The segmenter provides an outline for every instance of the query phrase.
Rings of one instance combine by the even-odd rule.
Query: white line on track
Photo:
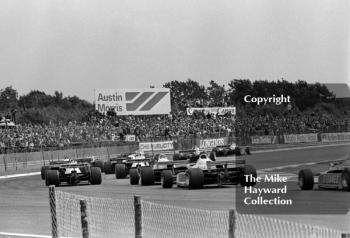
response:
[[[0,175],[0,179],[14,178],[18,177],[22,177],[36,175],[38,175],[42,172],[32,172],[32,173],[16,174],[1,176]]]
[[[349,145],[350,147],[350,143],[340,143],[338,144],[332,144],[322,145],[324,144],[318,145],[306,146],[300,147],[296,147],[280,148],[272,149],[252,151],[254,153],[266,153],[273,152],[286,151],[297,150],[301,150],[317,148],[331,147],[342,146]]]
[[[18,233],[4,232],[0,232],[0,236],[8,236],[21,237],[25,237],[42,238],[50,238],[53,236],[44,235],[28,234]],[[74,238],[72,237],[59,237],[62,238]]]

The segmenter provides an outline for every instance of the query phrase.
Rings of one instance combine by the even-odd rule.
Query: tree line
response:
[[[165,83],[163,87],[170,89],[171,93],[172,112],[182,111],[188,106],[236,106],[242,112],[257,110],[262,111],[272,111],[277,109],[270,106],[272,105],[258,106],[253,104],[248,105],[243,101],[244,96],[249,95],[256,97],[270,97],[274,95],[278,96],[282,94],[291,97],[294,110],[302,111],[313,109],[321,105],[329,110],[335,110],[335,95],[329,91],[325,85],[319,83],[311,84],[300,80],[296,82],[289,82],[285,80],[270,81],[264,80],[252,81],[248,79],[233,79],[226,85],[220,85],[213,80],[207,86],[202,85],[198,82],[188,78],[186,81],[173,81]],[[0,90],[0,115],[14,119],[18,123],[30,123],[39,124],[53,122],[83,121],[88,119],[88,117],[94,110],[94,105],[87,101],[81,99],[76,96],[69,96],[63,97],[62,92],[55,91],[53,95],[46,94],[45,92],[34,90],[22,96],[18,96],[17,90],[10,86]]]

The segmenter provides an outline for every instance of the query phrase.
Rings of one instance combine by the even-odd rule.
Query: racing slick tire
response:
[[[59,173],[58,170],[46,170],[45,182],[47,186],[53,185],[58,186],[60,185]]]
[[[216,161],[216,153],[217,152],[213,151],[211,152],[210,153],[209,157],[212,161]]]
[[[350,191],[350,170],[349,168],[345,168],[341,176],[342,185],[344,190],[346,191]]]
[[[235,151],[235,155],[240,156],[241,154],[242,156],[241,151],[240,147],[236,147],[234,151]]]
[[[186,172],[185,174],[189,190],[190,189],[199,189],[203,188],[204,182],[204,176],[203,171],[199,168],[189,168]]]
[[[181,155],[177,153],[173,155],[173,161],[180,160],[181,160],[180,156]]]
[[[115,175],[116,179],[121,179],[126,177],[126,168],[125,164],[116,164],[115,167]]]
[[[96,167],[100,168],[101,172],[104,172],[104,162],[101,160],[96,160],[93,167]]]
[[[102,183],[102,179],[101,170],[99,167],[91,167],[90,176],[90,183],[93,185],[101,184]]]
[[[298,183],[299,187],[303,190],[309,190],[313,189],[314,183],[314,179],[312,171],[309,169],[302,169],[304,170],[300,170],[298,174]]]
[[[107,161],[105,162],[103,168],[104,166],[104,170],[105,174],[112,174],[113,172],[112,163],[109,161]]]
[[[41,176],[42,180],[45,180],[46,172],[48,170],[49,166],[42,166],[41,169]]]
[[[161,184],[163,188],[172,188],[173,186],[173,176],[171,171],[169,170],[164,170],[163,172],[162,170],[161,179]]]
[[[253,166],[249,165],[244,165],[240,178],[240,184],[242,187],[249,186],[254,186],[256,184],[257,172],[255,168]],[[253,178],[256,178],[252,181],[247,181],[245,175],[252,175]]]
[[[246,155],[251,155],[250,147],[246,147],[245,150]]]
[[[141,167],[141,171],[140,175],[141,185],[145,186],[146,185],[154,185],[154,173],[152,167]]]
[[[139,183],[139,178],[140,178],[137,168],[133,168],[129,170],[130,182],[131,185],[138,185]]]

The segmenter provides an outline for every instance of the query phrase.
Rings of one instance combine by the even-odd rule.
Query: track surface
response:
[[[122,199],[126,198],[131,199],[133,195],[140,195],[143,199],[171,205],[217,210],[226,210],[235,207],[235,197],[236,186],[212,187],[200,190],[187,190],[178,188],[168,189],[163,189],[158,185],[145,187],[129,185],[129,180],[115,180],[114,175],[104,175],[102,185],[88,186],[62,186],[56,189],[68,192],[90,196],[107,197],[118,199]],[[50,235],[50,224],[48,200],[48,190],[39,176],[30,176],[26,177],[0,180],[0,232],[10,232],[45,235]],[[259,170],[273,167],[291,165],[310,162],[315,162],[339,158],[343,157],[350,152],[350,148],[347,144],[346,146],[338,146],[318,148],[311,148],[279,152],[271,152],[255,154],[246,157],[247,164],[251,164]],[[350,232],[350,214],[346,215],[267,215],[306,224],[322,226]],[[299,206],[303,205],[316,210],[325,206],[337,208],[331,204],[337,203],[346,206],[350,203],[350,193],[338,191],[324,191],[316,190],[314,191],[307,191],[306,195],[302,195],[302,202],[299,201]],[[299,194],[305,194],[299,190],[294,182],[289,182],[288,187],[293,193],[293,199],[298,199]]]

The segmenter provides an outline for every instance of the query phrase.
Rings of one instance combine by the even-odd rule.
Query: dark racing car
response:
[[[99,167],[92,167],[89,163],[72,161],[68,163],[62,164],[53,165],[46,171],[45,182],[47,186],[53,185],[58,186],[62,183],[66,183],[70,185],[76,185],[82,182],[88,182],[88,184],[101,184],[102,181],[101,170]]]
[[[313,189],[315,183],[317,183],[319,188],[326,189],[338,189],[348,191],[350,191],[350,161],[348,158],[347,160],[339,161],[330,164],[330,168],[326,171],[318,174],[314,174],[310,169],[304,169],[299,171],[298,178],[298,183],[299,187],[303,190],[309,190]]]
[[[250,150],[249,147],[246,147],[244,152],[243,151],[242,153],[242,149],[234,143],[230,145],[220,145],[213,148],[210,155],[211,158],[215,156],[219,157],[226,156],[235,155],[239,156],[243,154],[245,151],[245,154],[250,154]]]

